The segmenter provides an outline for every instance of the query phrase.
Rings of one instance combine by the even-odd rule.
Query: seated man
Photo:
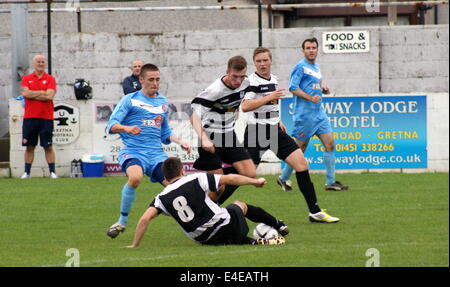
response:
[[[163,173],[169,184],[162,192],[158,194],[140,219],[137,225],[133,243],[127,248],[133,248],[139,245],[150,222],[161,213],[173,217],[181,227],[186,235],[194,241],[203,244],[213,245],[236,244],[283,244],[285,241],[283,236],[287,235],[289,231],[285,224],[262,209],[242,202],[236,201],[225,208],[220,207],[209,198],[208,193],[220,193],[224,185],[253,185],[261,188],[267,181],[263,178],[255,179],[235,174],[223,175],[219,174],[197,173],[186,176],[180,158],[170,157],[163,163]],[[245,217],[254,222],[261,222],[273,227],[282,235],[269,240],[260,238],[256,240],[247,236],[249,229]]]

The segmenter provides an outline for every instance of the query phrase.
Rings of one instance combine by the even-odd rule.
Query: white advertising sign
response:
[[[106,127],[110,117],[117,103],[115,102],[96,102],[94,105],[94,112],[95,118],[93,124],[93,152],[102,154],[104,155],[105,167],[104,174],[121,174],[122,172],[119,164],[118,163],[118,155],[123,146],[121,139],[119,134],[108,134],[106,131]]]
[[[80,116],[79,109],[71,105],[63,103],[58,103],[54,105],[54,124],[53,139],[53,143],[57,145],[62,145],[69,144],[75,141],[79,137],[80,129],[80,122],[79,124]]]
[[[370,51],[370,35],[369,31],[337,31],[335,32],[324,32],[322,35],[322,48],[324,53],[362,53]]]

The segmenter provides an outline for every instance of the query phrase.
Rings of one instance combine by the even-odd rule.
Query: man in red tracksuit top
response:
[[[25,99],[25,107],[23,125],[23,129],[22,146],[26,147],[24,158],[25,162],[25,171],[21,178],[30,178],[30,172],[34,157],[34,151],[37,145],[39,136],[40,145],[44,148],[46,160],[48,164],[51,178],[57,178],[55,171],[55,153],[52,144],[53,130],[54,110],[53,101],[56,91],[56,82],[55,78],[45,72],[47,61],[45,57],[41,55],[36,55],[33,59],[34,72],[23,77],[21,83],[21,94]]]

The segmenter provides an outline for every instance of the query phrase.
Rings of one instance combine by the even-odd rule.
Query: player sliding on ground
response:
[[[145,64],[141,69],[139,79],[143,88],[135,93],[126,95],[118,104],[112,114],[107,126],[108,133],[119,133],[125,146],[119,153],[119,159],[122,170],[126,172],[128,180],[122,189],[122,194],[119,220],[107,229],[107,235],[113,239],[125,230],[129,214],[136,196],[136,191],[145,173],[154,182],[158,182],[165,186],[167,185],[162,172],[162,163],[167,157],[163,150],[162,144],[178,143],[182,149],[190,153],[192,148],[173,134],[168,122],[168,103],[166,98],[158,92],[160,80],[160,72],[157,66],[150,64]]]
[[[298,186],[306,201],[309,209],[309,220],[312,222],[320,222],[331,223],[338,222],[339,218],[331,216],[321,209],[318,204],[314,187],[309,175],[308,164],[302,151],[292,138],[286,134],[286,129],[280,121],[279,112],[279,100],[284,97],[283,89],[278,89],[278,82],[276,77],[271,74],[272,55],[269,49],[264,47],[258,47],[254,50],[253,57],[256,71],[249,76],[250,85],[242,103],[242,110],[249,113],[248,124],[245,133],[245,145],[255,164],[258,166],[261,160],[262,155],[269,149],[275,153],[278,158],[287,162],[296,171],[296,175]]]
[[[263,245],[284,244],[284,237],[289,233],[288,228],[282,221],[277,219],[261,208],[238,201],[229,204],[226,208],[222,208],[210,199],[208,193],[220,193],[224,186],[229,184],[238,186],[245,185],[253,185],[260,188],[267,183],[264,178],[255,179],[235,174],[226,175],[203,173],[197,173],[189,175],[184,174],[183,166],[180,159],[172,157],[166,160],[163,165],[164,176],[169,183],[162,192],[157,195],[138,222],[133,243],[126,247],[133,248],[140,244],[150,222],[161,213],[170,216],[176,220],[186,235],[194,241],[202,244],[213,245],[236,244],[254,244]],[[270,239],[259,238],[255,240],[247,236],[249,229],[245,217],[254,222],[262,222],[278,230],[280,236]]]

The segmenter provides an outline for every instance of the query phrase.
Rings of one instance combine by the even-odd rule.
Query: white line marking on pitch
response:
[[[167,255],[163,255],[159,256],[142,258],[143,257],[130,257],[113,260],[102,259],[85,261],[80,261],[80,266],[98,263],[113,262],[136,261],[141,261],[158,260],[170,258],[196,256],[200,254],[169,254]],[[203,253],[205,255],[231,254],[244,253],[248,253],[258,251],[258,252],[265,251],[279,251],[278,248],[263,249],[259,248],[252,249],[244,250],[232,252],[217,252],[219,251]],[[44,265],[40,267],[52,267],[65,266],[65,263],[58,264],[54,264]],[[283,249],[287,249],[284,246]]]
[[[170,258],[183,257],[196,256],[200,254],[168,254],[159,256],[142,258],[143,257],[131,257],[123,258],[115,260],[102,259],[85,261],[80,261],[80,266],[84,264],[85,265],[100,263],[111,262],[141,261],[158,260]],[[415,241],[411,242],[393,242],[371,243],[353,244],[348,247],[359,248],[364,248],[368,246],[374,246],[378,247],[382,246],[399,245],[416,246],[421,244]],[[273,251],[280,251],[276,248],[262,249],[261,247],[257,248],[242,250],[241,251],[227,252],[226,251],[222,252],[217,251],[204,253],[201,254],[207,255],[230,254],[250,253],[256,251],[260,252]],[[330,245],[315,245],[313,246],[308,246],[307,249],[321,249],[333,247]],[[61,263],[59,264],[54,264],[44,265],[40,267],[64,267],[66,263]],[[284,250],[288,249],[297,250],[299,249],[294,247],[289,247],[283,246],[282,249]]]

